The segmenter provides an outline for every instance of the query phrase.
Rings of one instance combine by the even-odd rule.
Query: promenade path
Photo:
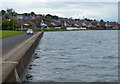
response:
[[[2,39],[2,44],[1,42],[2,46],[2,49],[1,47],[2,51],[2,57],[0,54],[0,83],[8,76],[6,75],[12,72],[8,72],[13,70],[11,69],[15,68],[13,67],[17,65],[15,64],[19,62],[17,61],[5,60],[10,57],[11,58],[10,56],[14,56],[13,55],[15,56],[11,59],[16,58],[18,57],[14,57],[19,53],[18,59],[22,53],[23,51],[23,53],[28,52],[25,50],[28,50],[26,49],[30,47],[28,46],[32,46],[32,42],[33,43],[36,38],[37,40],[37,37],[41,34],[40,31],[37,35],[36,33],[38,32],[34,32],[35,35],[34,36],[32,35],[28,35],[25,33],[15,35],[7,37],[0,39],[0,43]],[[28,39],[31,37],[32,37],[32,39]],[[25,47],[25,48],[23,47],[24,45]],[[16,52],[17,51],[19,52]],[[17,53],[14,53],[15,52]]]
[[[7,37],[3,38],[2,39],[2,55],[4,58],[5,53],[6,54],[12,49],[24,41],[32,36],[33,35],[26,35],[26,33],[21,33],[23,34],[19,34]]]
[[[8,37],[0,38],[0,84],[2,81],[2,62],[4,61],[1,61],[5,59],[4,58],[5,54],[6,54],[18,45],[22,43],[24,41],[32,36],[33,35],[26,35],[26,33],[22,33],[22,34],[13,35]],[[2,51],[2,52],[1,53],[1,51]]]

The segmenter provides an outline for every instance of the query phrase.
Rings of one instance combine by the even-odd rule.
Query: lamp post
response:
[[[13,17],[12,21],[13,19],[13,32],[14,30],[14,12],[12,17]]]
[[[7,21],[10,22],[12,20],[8,18]],[[9,30],[9,25],[7,29]]]
[[[19,17],[21,21],[21,30],[22,32],[23,24],[22,26],[22,21],[23,17],[21,16]]]
[[[13,23],[13,32],[15,29],[15,20],[14,22],[16,14],[15,12],[12,13]]]

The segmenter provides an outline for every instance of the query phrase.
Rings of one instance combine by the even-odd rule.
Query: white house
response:
[[[76,23],[75,26],[79,27],[78,23],[77,25]]]
[[[55,26],[57,25],[53,22],[50,23],[54,26]]]
[[[87,26],[83,21],[82,26]]]
[[[41,21],[41,25],[44,29],[45,28],[49,29],[47,25],[45,24],[43,20]]]
[[[98,24],[97,22],[97,26],[100,26],[99,22]]]
[[[82,30],[83,28],[83,30],[87,28],[85,27],[80,27],[82,28],[78,28]]]
[[[87,26],[88,27],[92,27],[93,26],[90,22]]]
[[[67,25],[66,20],[64,23],[65,28]]]
[[[42,19],[41,24],[41,26],[46,26],[46,25]]]

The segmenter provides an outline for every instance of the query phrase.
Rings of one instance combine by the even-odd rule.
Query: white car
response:
[[[28,34],[33,35],[33,30],[32,29],[28,29],[27,31],[27,35],[30,35]]]

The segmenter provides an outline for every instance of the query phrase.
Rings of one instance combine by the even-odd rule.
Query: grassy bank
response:
[[[23,31],[0,31],[0,38],[1,38],[13,35],[23,33]]]

